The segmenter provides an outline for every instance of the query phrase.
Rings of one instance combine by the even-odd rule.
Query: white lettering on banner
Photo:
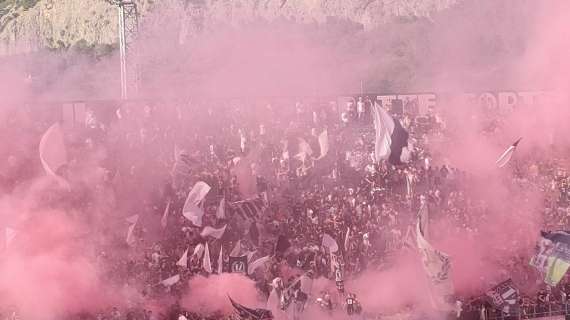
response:
[[[391,104],[391,101],[397,99],[398,96],[396,95],[387,95],[385,96],[377,96],[377,100],[380,101],[381,105],[380,103],[381,106],[386,106]]]
[[[499,91],[497,92],[465,93],[444,95],[447,97],[459,98],[459,102],[473,104],[490,109],[497,109],[504,113],[512,111],[518,106],[523,105],[532,106],[541,103],[555,101],[560,101],[560,97],[551,92],[537,91]],[[413,110],[406,110],[408,102],[416,101],[418,114],[425,115],[432,108],[436,107],[441,102],[436,93],[426,93],[422,94],[406,94],[384,95],[377,95],[376,100],[383,106],[390,106],[394,100],[402,100],[405,111],[415,111]]]
[[[437,98],[436,94],[430,93],[426,94],[410,94],[388,95],[377,95],[376,100],[383,106],[391,105],[393,100],[402,100],[405,108],[408,102],[417,101],[418,112],[421,114],[426,114],[430,108],[435,107]]]
[[[507,112],[512,111],[512,109],[516,106],[518,101],[518,97],[516,93],[512,92],[500,92],[498,94],[499,108],[503,111]]]
[[[480,105],[488,109],[496,109],[498,104],[496,97],[492,94],[487,92],[482,94],[481,94],[478,99]]]

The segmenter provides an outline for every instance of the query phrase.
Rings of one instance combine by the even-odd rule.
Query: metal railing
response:
[[[536,319],[553,320],[564,319],[568,316],[570,316],[570,303],[552,303],[547,305],[533,305],[520,307],[515,311],[509,314],[506,314],[500,311],[496,311],[496,313],[492,313],[488,312],[485,320],[509,320]]]

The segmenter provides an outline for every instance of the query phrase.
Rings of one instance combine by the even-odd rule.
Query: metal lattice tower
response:
[[[138,72],[136,64],[133,59],[128,59],[133,57],[132,44],[138,32],[138,13],[136,3],[132,0],[115,0],[115,4],[118,5],[119,15],[119,41],[121,77],[121,99],[127,99],[129,91],[133,91],[136,92],[138,88]]]

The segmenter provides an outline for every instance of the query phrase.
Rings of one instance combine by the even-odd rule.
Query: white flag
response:
[[[212,228],[214,227],[207,226],[203,229],[200,235],[203,237],[207,237],[210,236],[214,238],[219,239],[222,237],[225,232],[227,225],[224,225],[224,226],[218,229]]]
[[[304,162],[305,160],[306,159],[312,155],[312,150],[309,144],[302,138],[298,138],[298,143],[299,153],[295,155],[295,158],[299,159],[299,160]]]
[[[161,284],[168,287],[169,286],[171,286],[179,282],[180,280],[180,275],[176,275],[171,277],[170,277],[162,281],[161,280]]]
[[[419,200],[421,201],[420,208],[418,213],[418,217],[420,225],[420,229],[425,239],[429,239],[428,233],[429,219],[429,215],[428,204],[426,200]]]
[[[183,215],[195,225],[201,227],[202,225],[202,218],[205,212],[199,206],[210,189],[210,186],[200,180],[199,182],[197,182],[189,193],[183,208]]]
[[[124,219],[130,224],[136,224],[138,222],[139,216],[140,215],[136,214],[131,216],[130,216]]]
[[[164,229],[167,225],[167,222],[170,209],[171,202],[169,201],[167,204],[162,217],[161,220],[161,225]]]
[[[336,252],[339,248],[337,243],[336,240],[329,235],[325,233],[326,234],[323,234],[322,242],[322,246],[326,248],[332,253]]]
[[[17,231],[13,229],[9,228],[5,228],[5,248],[8,248],[13,240],[16,236],[17,235]]]
[[[209,247],[208,243],[206,243],[204,252],[203,263],[202,265],[205,271],[209,272],[207,273],[211,273],[213,272],[210,258]]]
[[[451,263],[448,255],[432,247],[424,237],[420,228],[421,221],[418,219],[416,227],[416,238],[417,244],[422,260],[424,269],[430,281],[430,296],[434,307],[441,310],[449,309],[449,304],[444,301],[446,301],[446,297],[452,295],[454,290],[450,275],[451,267]]]
[[[55,176],[58,169],[67,163],[67,154],[64,142],[63,133],[59,124],[55,123],[45,132],[40,141],[39,148],[39,152],[40,160],[44,169],[48,175]]]
[[[126,241],[128,245],[132,246],[135,244],[136,240],[134,236],[134,230],[136,226],[136,223],[131,225],[128,228],[127,234]]]
[[[406,189],[408,198],[412,198],[413,194],[414,182],[414,176],[411,172],[407,172],[405,173],[406,183]]]
[[[263,265],[271,259],[271,256],[268,255],[268,256],[263,257],[256,260],[249,265],[248,270],[248,274],[252,275],[254,271],[259,267]]]
[[[134,231],[137,224],[139,218],[139,214],[136,214],[125,219],[130,224],[128,228],[127,234],[126,241],[128,245],[132,246],[134,245],[136,240],[134,236]]]
[[[519,138],[516,142],[511,145],[499,158],[496,162],[496,165],[500,168],[504,167],[511,159],[513,155],[513,154],[522,138]]]
[[[318,139],[320,147],[321,153],[319,157],[317,160],[324,158],[327,154],[329,150],[329,143],[327,130],[325,130],[319,135]]]
[[[219,219],[224,219],[225,217],[225,198],[222,198],[216,212],[216,217]]]
[[[184,267],[186,268],[188,264],[188,253],[189,249],[187,248],[180,259],[178,261],[176,264],[178,266]]]
[[[223,245],[220,245],[220,251],[218,259],[218,274],[222,274],[223,272]]]
[[[351,230],[349,226],[347,229],[347,230],[344,243],[344,247],[345,251],[347,251],[349,250],[350,240],[350,230]]]
[[[258,251],[256,250],[252,251],[250,251],[245,254],[247,257],[248,263],[252,261],[251,260],[256,252]]]
[[[376,133],[375,144],[375,150],[374,154],[375,158],[375,162],[388,159],[391,153],[392,136],[395,126],[393,118],[388,114],[386,110],[379,105],[380,104],[375,103],[373,110],[374,125]]]
[[[234,247],[230,253],[230,257],[237,257],[241,256],[241,240],[237,240],[239,241],[234,245]]]
[[[194,258],[197,259],[201,258],[204,251],[204,245],[201,243],[194,248],[194,251],[192,256],[193,260]]]

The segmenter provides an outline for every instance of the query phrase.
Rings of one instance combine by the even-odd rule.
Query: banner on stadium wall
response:
[[[438,107],[437,105],[445,102],[462,103],[477,105],[491,109],[497,109],[503,111],[508,111],[518,106],[526,105],[531,106],[546,101],[559,98],[559,96],[553,92],[543,91],[488,91],[490,92],[468,93],[461,93],[457,94],[447,93],[414,93],[385,95],[379,94],[363,94],[364,100],[369,100],[373,102],[378,102],[381,106],[394,105],[399,106],[407,112],[416,113],[422,115],[426,114],[430,108]],[[360,95],[356,96],[345,96],[337,98],[341,111],[349,103],[356,104]]]

